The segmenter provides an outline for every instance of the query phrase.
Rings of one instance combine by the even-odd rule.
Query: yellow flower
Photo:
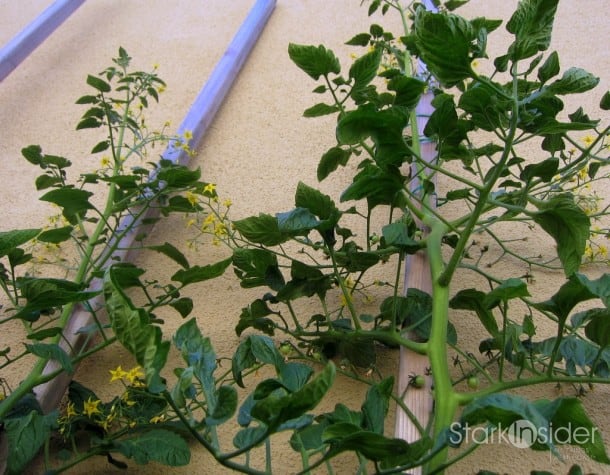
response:
[[[582,180],[586,179],[588,173],[588,169],[587,167],[583,167],[580,171],[579,169],[578,176],[580,180]]]
[[[158,93],[162,93],[166,90],[166,86],[162,85],[160,85],[157,89]]]
[[[188,201],[192,206],[196,206],[197,205],[199,200],[198,196],[195,193],[188,191],[186,193],[186,198]]]
[[[73,402],[69,402],[66,408],[66,416],[69,418],[77,415],[77,410],[76,412],[75,406]]]
[[[588,147],[595,141],[594,137],[590,135],[586,135],[586,136],[582,138],[583,143]]]
[[[601,257],[606,258],[608,255],[608,250],[606,246],[604,245],[599,245],[599,247],[598,252]]]
[[[188,130],[184,132],[183,136],[186,141],[188,141],[192,139],[193,137],[192,131]]]
[[[219,237],[224,236],[227,234],[226,226],[222,223],[217,223],[215,227],[214,232],[215,236]]]
[[[126,375],[125,377],[129,382],[133,384],[138,378],[142,378],[145,376],[140,366],[133,367]]]
[[[479,59],[473,59],[471,62],[471,67],[473,70],[477,70],[480,64],[478,60]]]
[[[119,365],[115,370],[109,370],[111,377],[110,382],[119,381],[126,377],[128,373],[122,369],[123,368]]]
[[[100,161],[100,166],[103,168],[107,168],[111,166],[111,161],[109,157],[107,156],[103,156]]]
[[[102,401],[98,399],[94,400],[90,396],[83,404],[83,413],[88,417],[90,417],[95,414],[101,414],[101,411],[98,406],[101,402]]]
[[[153,69],[155,70],[159,69],[159,65],[158,63],[154,63],[153,65]]]
[[[209,226],[214,224],[216,220],[216,218],[213,214],[209,214],[205,219],[202,225],[202,230],[204,230]]]
[[[189,219],[187,222],[186,227],[189,228],[193,226],[195,224],[196,220],[194,219]]]
[[[229,208],[231,205],[232,207],[232,201],[229,199],[225,199],[223,202],[223,206],[226,206],[224,207]]]
[[[155,416],[154,416],[148,421],[152,424],[156,424],[164,421],[165,419],[165,415],[163,414]]]
[[[212,194],[214,193],[216,189],[216,185],[211,183],[209,183],[204,187],[203,192],[206,193]]]

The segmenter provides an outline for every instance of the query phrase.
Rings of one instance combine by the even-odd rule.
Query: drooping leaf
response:
[[[53,243],[57,244],[66,241],[71,238],[74,227],[72,226],[65,226],[60,228],[50,229],[42,232],[38,235],[37,239],[42,242]]]
[[[67,352],[57,344],[36,343],[34,344],[25,344],[27,351],[40,358],[57,361],[62,369],[69,373],[73,373],[74,369],[71,359]]]
[[[335,105],[331,105],[323,103],[318,103],[313,106],[308,108],[304,111],[303,116],[309,118],[318,117],[335,113],[341,110]]]
[[[506,29],[515,36],[515,41],[509,46],[509,55],[513,62],[533,56],[539,52],[547,50],[550,44],[554,18],[559,0],[521,0],[516,10],[507,24]]]
[[[193,299],[186,297],[182,297],[169,303],[169,305],[177,311],[178,311],[180,315],[184,318],[188,316],[192,312],[193,308]]]
[[[39,200],[53,203],[64,209],[62,215],[73,225],[77,224],[77,217],[82,217],[89,209],[93,209],[93,205],[89,202],[89,198],[94,194],[85,190],[66,187],[52,190],[43,195]]]
[[[4,431],[8,444],[8,453],[6,459],[6,469],[8,475],[16,475],[24,473],[29,464],[39,451],[45,442],[50,436],[52,429],[56,427],[58,414],[55,410],[45,416],[35,411],[32,411],[27,414],[20,417],[7,418],[3,421]]]
[[[340,70],[340,66],[339,61],[332,51],[327,49],[323,45],[313,46],[301,45],[290,43],[288,49],[290,59],[302,70],[315,80],[318,80],[320,76],[324,76],[332,73],[339,74]]]
[[[268,214],[261,213],[258,217],[254,216],[232,222],[235,228],[244,238],[254,243],[266,246],[274,246],[283,243],[290,239],[290,235],[281,232],[276,218]]]
[[[42,230],[33,228],[31,229],[22,229],[0,232],[0,257],[7,255],[12,250],[26,243],[36,237]]]
[[[87,77],[86,83],[98,90],[99,92],[106,93],[111,91],[111,86],[107,82],[100,78],[95,76],[89,75]]]
[[[139,433],[134,437],[113,441],[113,448],[124,456],[133,460],[138,464],[143,465],[152,462],[157,462],[169,466],[184,466],[189,464],[190,460],[190,450],[186,441],[176,433],[168,430],[160,429],[154,429],[143,433]]]
[[[115,277],[112,265],[104,274],[104,292],[107,311],[115,334],[118,340],[135,358],[139,365],[144,368],[147,385],[151,392],[156,393],[165,389],[165,385],[161,378],[160,373],[165,364],[169,350],[169,342],[162,340],[162,333],[160,328],[152,324],[150,316],[144,309],[136,308],[120,286]]]
[[[244,288],[249,288],[266,285],[275,290],[279,290],[285,283],[283,276],[279,268],[277,257],[275,254],[265,249],[251,248],[253,249],[236,248],[233,253],[232,261],[235,273],[240,280],[240,285]]]
[[[190,265],[188,261],[182,252],[178,250],[175,246],[168,242],[161,245],[151,246],[149,248],[166,256],[173,260],[185,269],[189,269]]]
[[[322,371],[316,375],[313,379],[296,392],[281,396],[271,395],[264,399],[257,401],[252,408],[252,416],[260,420],[269,427],[274,430],[282,424],[286,422],[299,417],[316,407],[333,384],[335,378],[336,370],[333,362],[328,362]]]
[[[394,377],[388,377],[378,383],[371,386],[367,392],[365,401],[362,406],[362,413],[364,420],[365,428],[373,432],[380,434],[384,434],[384,424],[388,411],[390,398],[392,394],[392,390],[394,385]]]
[[[319,181],[323,180],[340,166],[345,166],[350,158],[351,154],[350,150],[345,150],[339,147],[332,147],[322,156],[317,168],[317,177]]]
[[[338,217],[339,211],[334,202],[329,196],[322,193],[314,188],[309,186],[302,182],[298,182],[297,189],[295,195],[295,206],[307,209],[322,220],[326,220]]]
[[[471,76],[471,44],[475,39],[475,32],[471,24],[461,17],[451,14],[432,13],[420,7],[416,13],[414,24],[415,43],[423,61],[432,74],[442,83],[448,86],[454,85]]]
[[[485,303],[485,293],[476,289],[463,289],[458,292],[451,300],[449,304],[450,308],[457,309],[472,310],[476,313],[484,327],[489,332],[492,337],[496,337],[499,333],[498,325],[494,316],[491,310]]]
[[[547,89],[550,93],[560,95],[581,93],[592,89],[599,84],[599,78],[580,68],[572,67],[565,72],[561,78],[547,86]]]
[[[355,60],[349,71],[349,78],[354,80],[353,88],[357,91],[364,88],[376,77],[382,57],[383,50],[380,48],[375,48],[374,50]]]
[[[541,67],[538,69],[537,76],[541,83],[546,83],[550,79],[560,73],[559,57],[556,51],[553,51],[548,57]]]
[[[532,219],[554,239],[557,245],[558,256],[563,266],[565,275],[569,276],[577,271],[580,267],[590,232],[590,219],[582,209],[575,203],[572,194],[562,194],[553,197],[547,201],[537,204],[539,211],[531,214]]]
[[[282,213],[277,213],[276,216],[278,228],[281,233],[285,233],[291,235],[306,235],[320,224],[320,222],[313,213],[306,208],[298,207],[291,211]]]
[[[178,271],[172,275],[171,279],[180,283],[184,286],[194,283],[206,281],[221,276],[232,262],[232,258],[228,258],[213,264],[202,266],[194,266],[184,269]]]
[[[526,165],[521,173],[520,178],[525,181],[528,181],[536,177],[547,183],[551,181],[556,174],[559,167],[559,159],[555,157],[551,157],[539,163]]]

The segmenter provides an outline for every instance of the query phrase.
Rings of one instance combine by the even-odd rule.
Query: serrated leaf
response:
[[[168,257],[177,263],[184,268],[187,269],[191,266],[190,265],[184,254],[173,245],[167,241],[163,245],[149,246],[149,249],[160,253]]]
[[[600,101],[599,105],[602,110],[610,110],[610,91],[606,91],[606,92]]]
[[[88,75],[87,78],[86,83],[103,93],[106,93],[111,91],[111,87],[109,83],[98,77],[90,75]]]
[[[299,417],[316,407],[333,384],[335,378],[336,370],[333,362],[328,362],[320,374],[319,373],[308,383],[296,392],[283,396],[272,395],[262,400],[257,401],[252,408],[252,416],[258,419],[267,425],[270,429],[274,430],[282,424],[286,422]]]
[[[547,183],[551,181],[556,174],[559,167],[559,159],[555,157],[551,157],[539,163],[526,165],[520,175],[520,178],[525,181],[529,181],[536,177]]]
[[[184,439],[174,432],[162,429],[154,429],[142,433],[138,433],[136,437],[117,440],[112,444],[116,450],[126,457],[132,459],[138,464],[143,465],[152,462],[157,462],[169,466],[184,466],[189,464],[190,460],[190,450],[188,445]]]
[[[274,246],[290,240],[290,235],[280,232],[277,220],[275,217],[268,214],[261,213],[257,217],[255,216],[232,222],[235,228],[243,237],[253,243],[260,244],[267,246]]]
[[[59,345],[55,344],[36,343],[34,344],[25,344],[27,351],[43,359],[56,361],[66,372],[71,373],[75,370],[70,357]]]
[[[351,150],[345,150],[339,147],[332,147],[322,156],[317,168],[317,180],[322,181],[340,166],[345,166],[351,155]]]
[[[87,210],[95,208],[88,200],[94,193],[80,189],[64,187],[65,188],[55,189],[48,192],[38,199],[53,203],[64,209],[62,215],[67,219],[69,223],[73,225],[77,224],[77,217],[83,217]]]
[[[72,237],[73,226],[64,226],[66,227],[56,228],[41,232],[36,239],[42,242],[53,243],[57,244],[66,241]]]
[[[302,208],[298,207],[291,211],[282,213],[277,213],[276,216],[279,232],[286,233],[292,235],[306,235],[320,224],[320,222],[313,213],[306,208]]]
[[[471,76],[471,44],[476,38],[475,32],[472,26],[467,20],[452,14],[442,14],[430,12],[420,7],[416,12],[414,24],[414,36],[416,45],[422,59],[432,74],[442,83],[448,86],[454,85]]]
[[[36,237],[41,231],[41,229],[32,228],[32,229],[11,230],[9,231],[0,232],[0,257],[7,255],[12,250],[26,243]]]
[[[5,460],[7,472],[10,475],[25,473],[28,465],[40,450],[44,443],[50,436],[52,429],[56,427],[58,414],[57,411],[53,411],[49,414],[43,415],[35,411],[32,411],[21,417],[11,418],[7,418],[3,420],[4,430],[8,444],[8,453]]]
[[[168,304],[177,311],[178,311],[180,315],[184,318],[188,316],[192,311],[194,306],[191,298],[183,297],[179,299],[171,302]]]
[[[556,242],[558,256],[563,266],[565,275],[570,276],[579,269],[590,232],[590,220],[583,210],[575,204],[573,196],[568,194],[560,194],[545,202],[537,204],[539,211],[531,214],[532,219],[546,231]]]
[[[80,120],[76,127],[76,130],[80,130],[92,128],[98,128],[102,126],[103,124],[100,120],[94,117],[87,117]]]
[[[538,71],[537,76],[541,83],[546,83],[550,79],[560,73],[559,57],[556,51],[553,51],[548,57]]]
[[[547,50],[550,44],[554,18],[559,0],[521,0],[516,10],[507,24],[506,29],[515,36],[515,41],[509,46],[509,55],[511,60],[515,61],[533,56],[539,52]]]
[[[213,264],[202,266],[195,266],[177,271],[171,278],[172,280],[180,282],[184,286],[194,283],[208,280],[219,277],[223,274],[232,261],[231,257]]]
[[[327,195],[314,188],[309,186],[302,182],[299,182],[295,194],[295,206],[307,209],[316,216],[323,220],[334,218],[338,218],[339,212],[333,200]]]
[[[549,85],[547,87],[548,92],[558,95],[575,94],[585,92],[594,88],[599,84],[599,78],[580,68],[572,67],[565,72],[562,77]]]
[[[144,368],[147,385],[149,390],[155,394],[165,389],[165,385],[160,376],[160,371],[165,365],[169,349],[169,342],[162,340],[162,333],[160,328],[152,324],[150,316],[144,309],[136,308],[116,280],[113,267],[111,265],[104,275],[104,291],[106,307],[111,323],[112,328],[118,340],[135,358],[139,365]]]
[[[288,49],[290,59],[302,70],[315,80],[318,80],[320,76],[325,76],[331,73],[340,74],[340,66],[339,61],[332,51],[327,49],[323,45],[315,46],[301,45],[290,43]]]
[[[319,103],[309,108],[304,111],[303,116],[309,118],[318,117],[326,115],[332,114],[340,110],[338,106],[334,105],[330,105],[323,103]]]
[[[349,71],[349,78],[354,80],[353,86],[354,90],[360,90],[366,86],[376,77],[382,57],[383,50],[380,48],[375,48],[372,52],[368,53],[354,61]]]
[[[235,248],[232,259],[235,272],[240,280],[240,285],[244,288],[249,288],[266,285],[275,290],[279,290],[284,284],[284,280],[279,268],[276,255],[268,250],[252,248],[253,249]]]

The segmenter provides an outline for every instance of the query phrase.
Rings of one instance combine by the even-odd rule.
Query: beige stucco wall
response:
[[[73,102],[88,90],[84,82],[87,73],[100,71],[123,45],[139,67],[146,69],[158,62],[161,76],[169,84],[160,104],[148,114],[149,122],[161,124],[168,119],[177,127],[252,5],[253,0],[88,0],[79,10],[0,85],[0,199],[2,215],[0,230],[43,225],[49,209],[39,202],[33,183],[38,171],[21,158],[20,149],[28,144],[41,144],[45,152],[65,156],[74,162],[73,174],[97,168],[99,158],[87,156],[92,144],[97,143],[96,135],[73,130],[83,110]],[[315,102],[312,81],[288,61],[287,43],[326,44],[347,64],[350,50],[342,44],[356,33],[369,29],[366,8],[357,0],[279,0],[276,9],[192,164],[202,168],[205,179],[217,183],[220,196],[232,198],[234,219],[256,213],[288,210],[292,206],[294,189],[299,180],[315,185],[315,170],[319,157],[334,140],[332,121],[304,119],[301,112]],[[603,78],[598,91],[610,88],[610,60],[606,45],[610,30],[608,0],[562,0],[556,22],[553,48],[559,50],[562,67],[580,66]],[[248,303],[250,295],[238,291],[238,285],[229,275],[208,285],[197,295],[197,315],[203,329],[209,333],[219,354],[230,356],[238,341],[233,329],[241,307]],[[482,468],[521,475],[534,468],[565,473],[571,463],[586,463],[586,456],[576,449],[565,451],[566,465],[548,457],[504,446],[486,446],[449,473],[473,473]],[[48,0],[0,0],[0,45],[5,43],[52,1]],[[81,366],[78,378],[99,388],[99,394],[104,394],[108,370],[126,360],[125,352],[114,349]],[[473,0],[462,11],[464,15],[507,19],[518,1],[514,0]],[[584,399],[589,411],[610,440],[610,415],[607,405],[609,390],[599,387]],[[203,451],[195,451],[192,466],[171,471],[164,467],[132,467],[136,473],[223,473]],[[189,235],[182,221],[177,219],[156,229],[155,240],[185,242]],[[358,407],[362,391],[350,385],[332,393],[335,398]],[[192,260],[201,264],[213,262],[223,254],[217,248],[205,247],[191,253]],[[104,460],[98,460],[70,472],[92,474],[113,473]],[[277,473],[289,473],[295,453],[279,452],[275,459]],[[148,258],[139,261],[152,274],[165,272],[165,261]],[[346,182],[334,177],[323,184],[325,191],[338,194]],[[551,292],[558,282],[543,274],[536,284],[542,292]],[[396,354],[389,351],[381,369],[389,373],[396,371]],[[500,51],[492,38],[504,36],[500,31],[490,39],[492,57]],[[554,397],[552,389],[531,392],[537,397]],[[472,332],[467,321],[455,324],[466,333]],[[336,473],[354,473],[354,467],[348,464]],[[589,466],[599,473],[610,471],[607,467]],[[598,92],[589,104],[594,107],[602,93]],[[1,376],[18,380],[18,373]],[[4,333],[0,340],[12,338]]]

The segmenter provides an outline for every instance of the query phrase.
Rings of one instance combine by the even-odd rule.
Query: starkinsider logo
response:
[[[595,443],[599,431],[597,427],[588,428],[581,426],[572,426],[572,422],[555,428],[551,422],[548,426],[537,427],[529,420],[521,419],[514,422],[508,427],[499,424],[494,427],[488,427],[463,425],[456,421],[449,428],[449,442],[458,446],[465,442],[478,444],[507,443],[519,448],[529,448],[535,444],[550,446],[555,445],[585,445]]]

